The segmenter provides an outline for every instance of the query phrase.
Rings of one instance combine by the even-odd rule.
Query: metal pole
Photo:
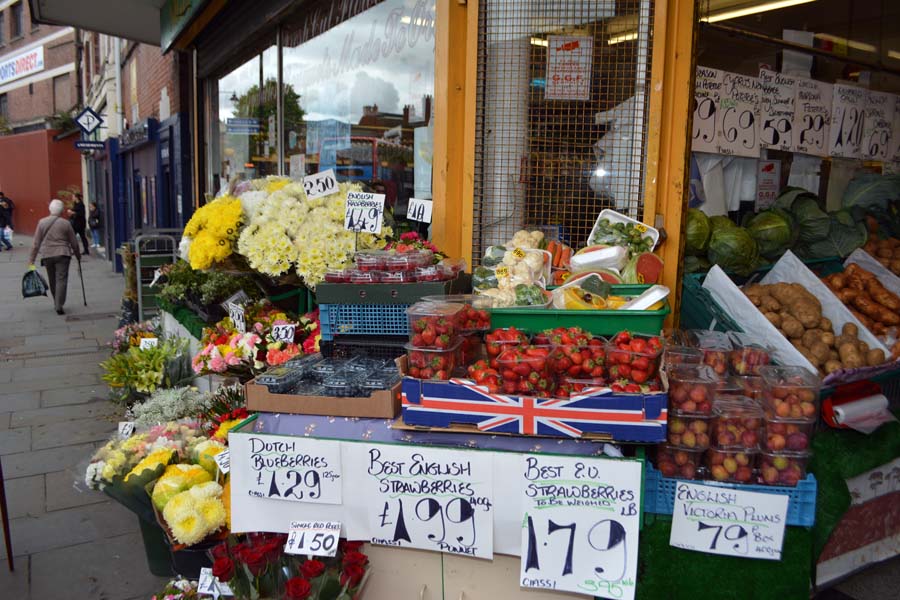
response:
[[[87,306],[86,299],[85,289],[80,258],[78,261],[78,268],[81,284],[83,299],[84,306]]]

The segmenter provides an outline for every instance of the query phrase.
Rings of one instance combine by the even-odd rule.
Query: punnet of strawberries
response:
[[[470,305],[465,305],[463,309],[459,312],[458,320],[461,330],[466,331],[482,331],[490,329],[491,321],[490,311],[482,309],[476,308]]]
[[[529,344],[529,338],[527,334],[513,327],[492,330],[485,335],[485,349],[488,356],[490,367],[496,369],[500,368],[496,358],[506,349]]]
[[[658,336],[649,336],[632,334],[626,330],[615,335],[608,345],[606,359],[607,378],[613,391],[631,393],[637,393],[660,390],[658,378],[659,365],[663,348],[663,340]]]
[[[589,341],[595,339],[600,340],[601,344],[606,342],[600,338],[595,338],[592,333],[585,331],[579,327],[557,328],[545,330],[535,335],[533,342],[536,344],[573,345],[578,346],[587,345]]]
[[[453,348],[441,350],[433,349],[420,349],[407,344],[408,369],[407,374],[411,377],[420,379],[449,380],[456,366],[459,347],[458,341]]]
[[[458,341],[459,329],[459,314],[465,305],[448,303],[424,303],[420,302],[408,308],[407,313],[409,319],[411,336],[410,341],[411,345],[418,348],[431,348],[445,350],[455,345]]]
[[[556,383],[551,370],[551,346],[528,345],[509,348],[501,352],[497,359],[502,382],[501,387],[504,393],[528,396],[549,397],[553,394]]]
[[[482,360],[477,361],[467,367],[467,371],[470,378],[478,385],[485,386],[490,393],[498,393],[501,389],[500,373],[497,369],[491,368],[487,360]]]

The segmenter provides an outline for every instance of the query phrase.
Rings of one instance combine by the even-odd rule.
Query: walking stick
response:
[[[80,258],[78,260],[78,269],[81,282],[82,291],[84,306],[87,306],[83,276]]]

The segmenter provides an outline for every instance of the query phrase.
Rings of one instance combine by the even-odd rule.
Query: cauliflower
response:
[[[536,249],[540,247],[540,245],[544,238],[544,234],[540,231],[537,230],[529,232],[525,230],[521,230],[516,232],[510,242],[505,245],[508,247],[519,247],[525,249]]]
[[[526,252],[524,261],[535,276],[539,276],[542,272],[544,267],[544,252]]]
[[[514,289],[506,286],[502,283],[501,284],[503,287],[487,289],[482,292],[483,295],[488,296],[494,299],[493,307],[500,308],[510,307],[515,305],[516,297]]]

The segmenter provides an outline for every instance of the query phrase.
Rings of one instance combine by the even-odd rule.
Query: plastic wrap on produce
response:
[[[855,324],[859,330],[859,339],[868,344],[869,348],[883,350],[886,355],[890,355],[889,349],[870,331],[866,328],[818,277],[795,255],[791,251],[787,251],[775,264],[771,270],[759,283],[763,284],[786,283],[797,283],[803,286],[820,301],[823,316],[831,320],[835,334],[840,334],[844,324],[849,322]]]
[[[844,263],[845,266],[851,263],[854,263],[873,274],[882,284],[887,289],[900,297],[900,277],[896,276],[863,249],[857,249],[848,256]]]
[[[794,347],[756,307],[721,268],[716,265],[710,269],[703,283],[703,287],[708,290],[719,305],[730,312],[734,320],[744,331],[756,334],[766,341],[772,348],[773,359],[780,365],[800,366],[813,372],[817,372],[812,364]]]

